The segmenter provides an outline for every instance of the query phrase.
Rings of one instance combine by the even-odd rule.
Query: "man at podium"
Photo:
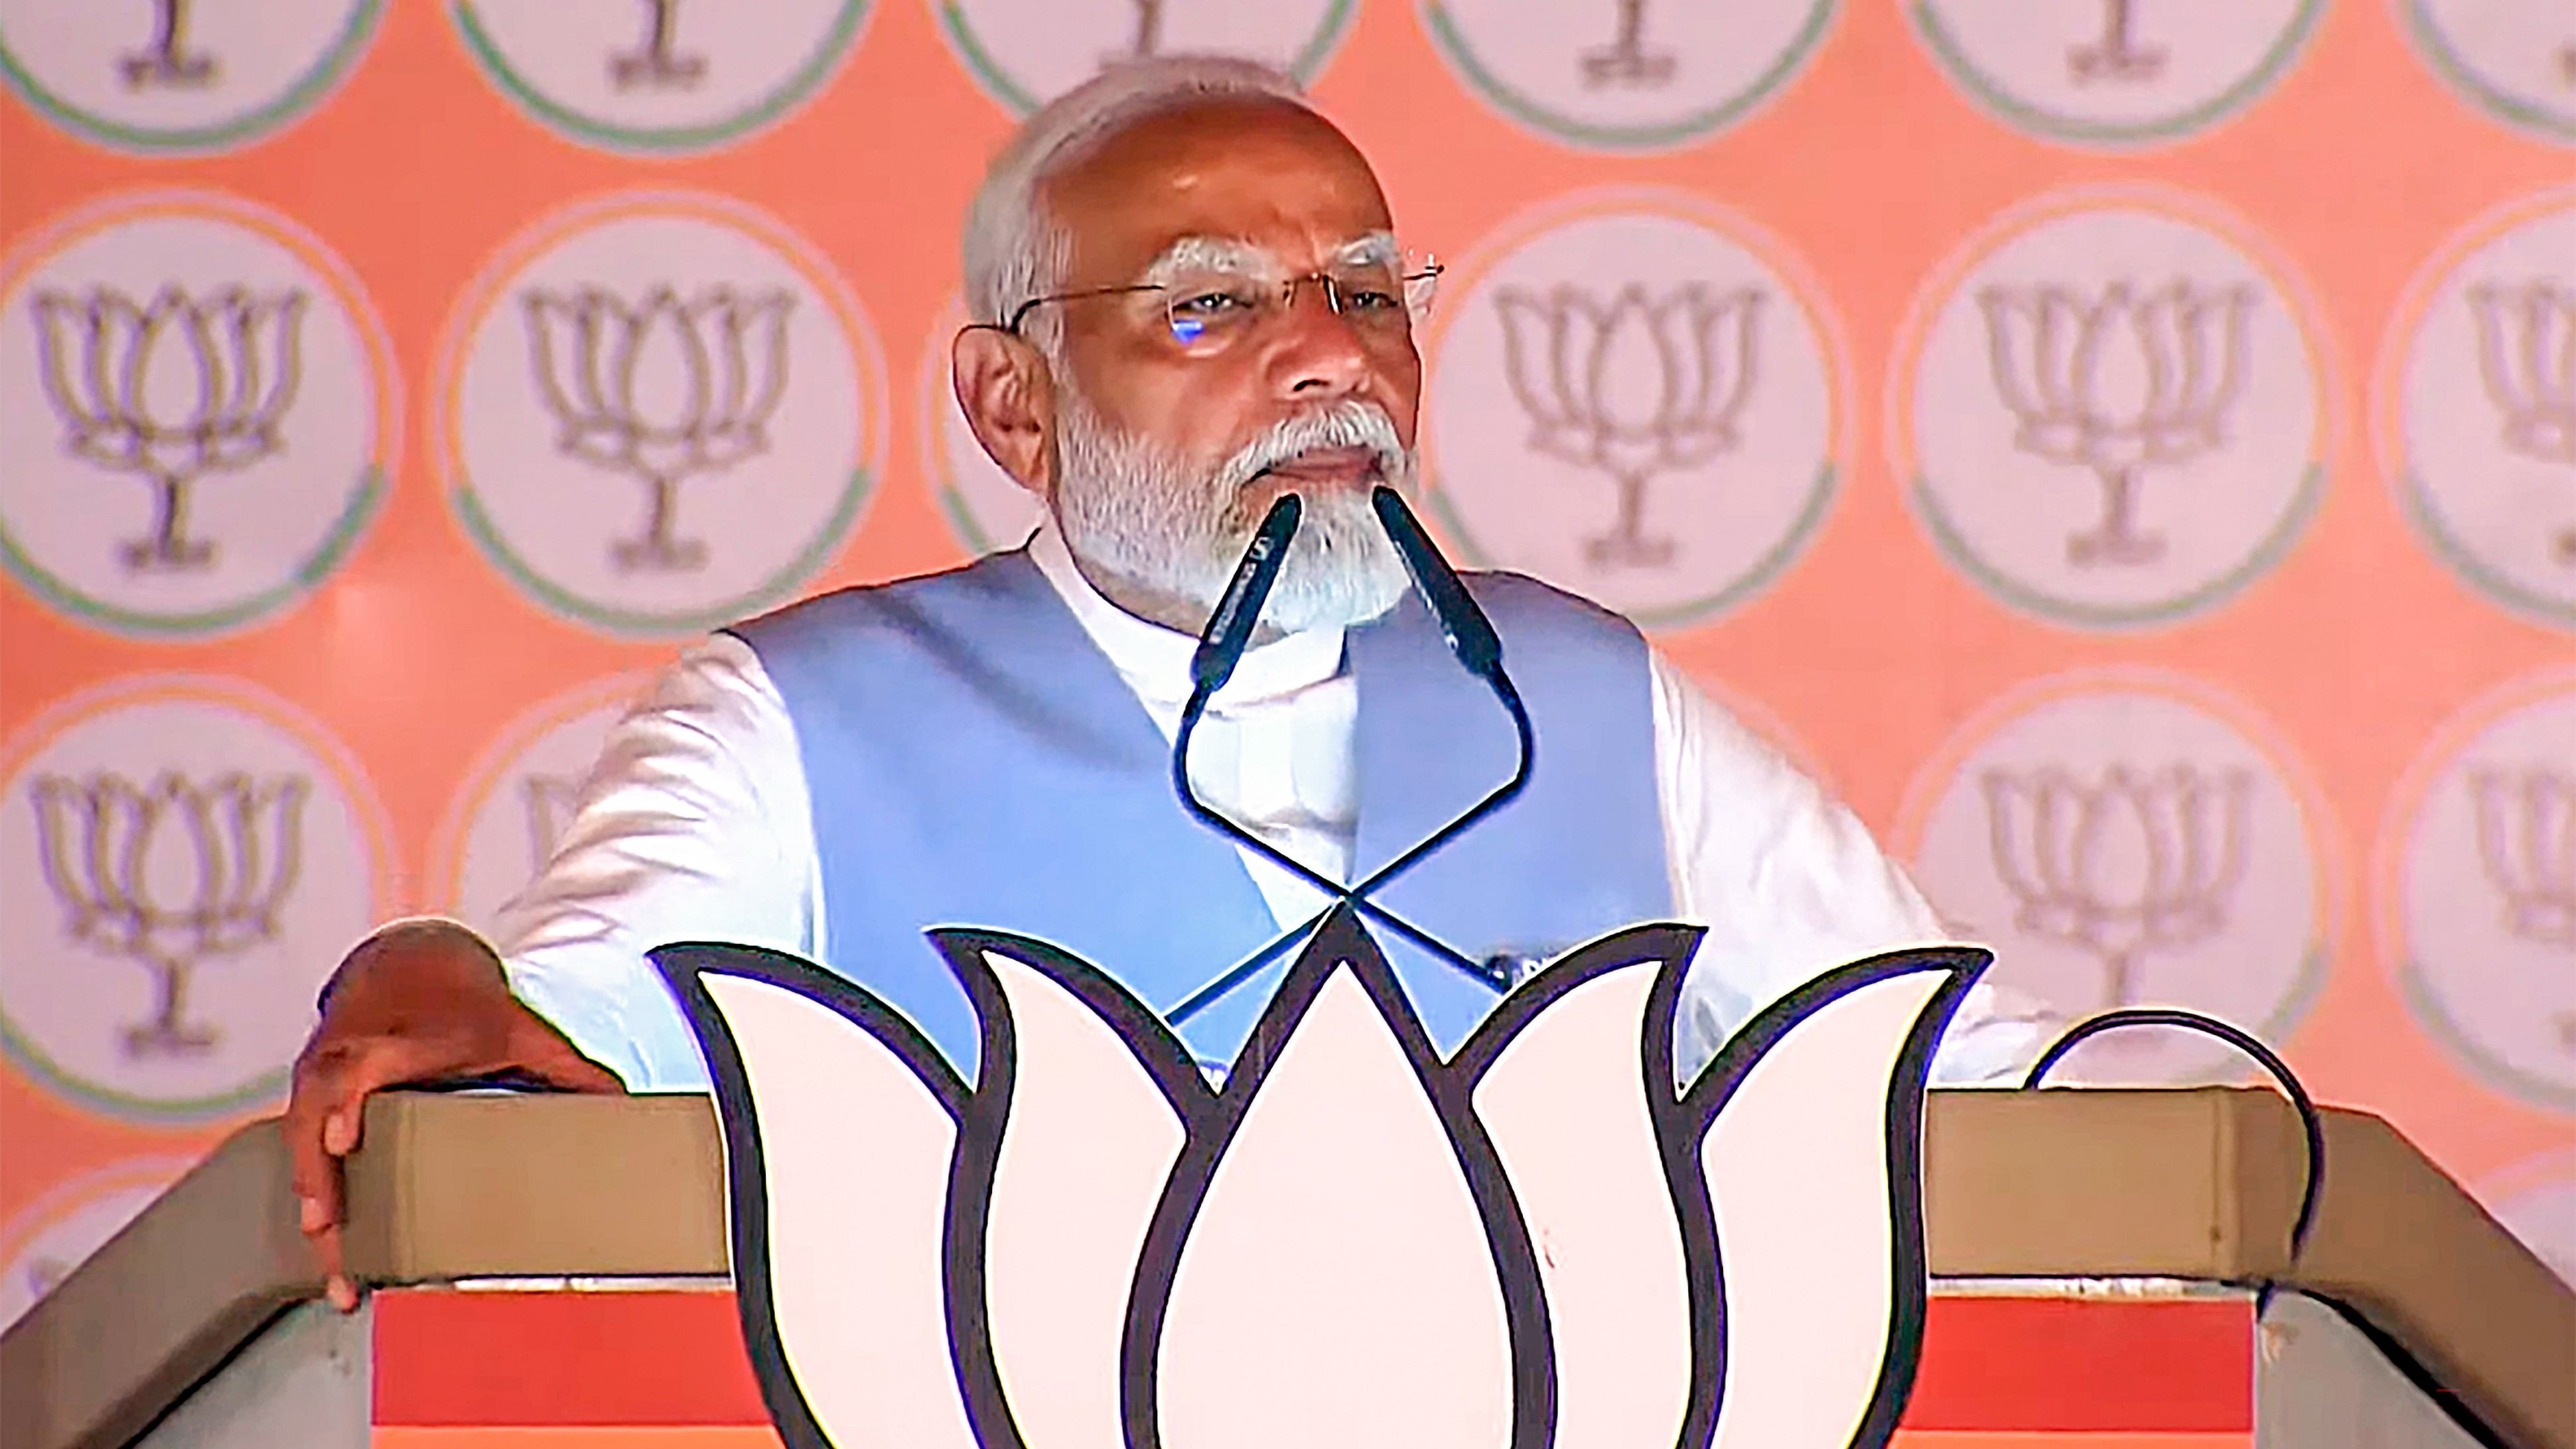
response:
[[[940,575],[823,596],[712,636],[686,652],[612,733],[555,856],[485,941],[454,922],[397,922],[349,954],[296,1069],[288,1123],[303,1214],[340,1304],[338,1158],[354,1146],[365,1096],[401,1084],[486,1076],[570,1090],[703,1090],[695,1043],[643,953],[670,940],[736,940],[809,955],[892,1000],[971,1073],[967,1004],[920,932],[935,925],[986,926],[1046,938],[1105,968],[1166,1017],[1213,1073],[1230,1060],[1281,969],[1236,970],[1331,902],[1312,880],[1360,881],[1462,812],[1514,770],[1514,730],[1442,645],[1369,501],[1374,485],[1411,483],[1422,365],[1413,334],[1438,269],[1402,244],[1367,161],[1278,74],[1242,61],[1174,57],[1118,67],[1035,113],[991,165],[962,245],[971,325],[952,349],[956,396],[991,458],[1046,504],[1027,544]],[[1623,620],[1531,580],[1491,574],[1473,582],[1536,729],[1528,788],[1373,898],[1440,948],[1388,941],[1390,959],[1437,1046],[1450,1047],[1534,964],[1624,925],[1671,918],[1707,927],[1681,1001],[1677,1067],[1690,1075],[1758,1008],[1823,969],[1945,935],[1930,908],[1852,816],[1702,692]],[[1188,777],[1206,803],[1296,868],[1202,826],[1174,795],[1170,758],[1196,641],[1264,512],[1292,491],[1304,512],[1251,646],[1197,730]],[[1981,988],[1958,1016],[1935,1070],[1946,1081],[1988,1080],[2028,1055],[2039,1025]]]

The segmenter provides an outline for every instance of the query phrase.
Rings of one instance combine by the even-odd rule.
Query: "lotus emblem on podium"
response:
[[[610,558],[620,570],[635,572],[693,571],[706,565],[706,545],[677,535],[679,486],[692,476],[719,472],[767,451],[769,425],[787,381],[787,318],[795,298],[783,289],[745,293],[726,286],[709,287],[685,303],[670,286],[655,286],[633,304],[602,288],[585,286],[566,292],[531,290],[524,297],[539,395],[558,423],[557,447],[570,457],[636,478],[647,488],[646,512],[641,535],[613,543]]]
[[[2470,772],[2480,863],[2487,878],[2502,897],[2507,932],[2540,945],[2576,952],[2576,774],[2540,767],[2519,770],[2483,769]]]
[[[117,774],[104,772],[81,779],[42,774],[31,785],[44,878],[64,909],[68,936],[131,959],[152,973],[155,1001],[151,1020],[126,1027],[124,1050],[133,1057],[197,1054],[216,1045],[216,1028],[188,1016],[187,988],[193,968],[209,957],[236,953],[276,937],[279,911],[299,877],[302,813],[310,782],[292,774],[260,780],[230,772],[201,784],[167,771],[141,789]]]
[[[2068,538],[2067,559],[2078,566],[2152,564],[2164,555],[2165,539],[2140,529],[2137,516],[2146,469],[2186,465],[2225,445],[2230,414],[2246,382],[2249,315],[2257,296],[2243,285],[2212,288],[2181,280],[2142,295],[2125,282],[2114,282],[2089,301],[2064,287],[1988,288],[1977,294],[1987,322],[1991,373],[1999,395],[2016,417],[2013,445],[2042,459],[2092,471],[2102,488],[2102,515],[2095,527]]]
[[[2106,1006],[2116,1008],[2138,1004],[2140,960],[2150,952],[2186,950],[2225,929],[2233,896],[2244,875],[2253,776],[2239,768],[2212,772],[2179,762],[2151,772],[2113,764],[2091,785],[2059,769],[2045,767],[2028,772],[1990,771],[1983,776],[1995,868],[2018,904],[2014,922],[2023,930],[2079,948],[2099,959],[2106,973]]]
[[[197,300],[175,285],[164,287],[142,308],[114,287],[95,286],[82,295],[43,291],[34,300],[42,386],[65,427],[64,447],[75,457],[111,470],[140,476],[154,489],[154,517],[149,535],[123,545],[123,565],[137,572],[192,571],[214,565],[217,545],[188,532],[190,488],[208,474],[242,470],[281,451],[280,424],[300,385],[299,337],[306,296],[294,288],[262,297],[243,287],[225,287]]]
[[[1616,513],[1610,532],[1586,540],[1585,559],[1596,568],[1663,566],[1673,560],[1675,541],[1643,531],[1647,487],[1657,474],[1696,469],[1739,445],[1738,422],[1756,381],[1759,290],[1687,283],[1657,298],[1632,282],[1607,302],[1569,283],[1542,293],[1507,287],[1498,291],[1509,385],[1533,424],[1529,445],[1537,452],[1608,474],[1617,486]]]
[[[772,1417],[790,1449],[1245,1449],[1493,1446],[1497,1449],[1839,1449],[1888,1443],[1913,1379],[1925,1290],[1918,1177],[1922,1096],[1933,1044],[1986,957],[1969,949],[1900,952],[1831,972],[1755,1018],[1686,1089],[1675,1087],[1672,1018],[1697,930],[1660,925],[1619,932],[1541,969],[1445,1060],[1435,1053],[1379,950],[1344,906],[1307,942],[1221,1085],[1213,1087],[1163,1021],[1099,970],[1027,938],[955,929],[931,933],[981,1020],[980,1067],[969,1085],[908,1021],[868,991],[801,959],[744,947],[682,943],[652,953],[706,1052],[724,1126],[733,1250],[746,1336]]]

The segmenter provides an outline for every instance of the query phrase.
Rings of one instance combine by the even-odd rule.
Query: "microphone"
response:
[[[1184,705],[1174,739],[1171,770],[1174,788],[1185,809],[1195,818],[1340,902],[1347,902],[1369,918],[1475,978],[1492,984],[1492,972],[1365,898],[1364,894],[1325,876],[1201,802],[1187,774],[1189,744],[1213,696],[1233,674],[1247,648],[1261,610],[1275,582],[1302,515],[1302,500],[1295,493],[1283,493],[1265,514],[1205,628],[1191,662],[1192,691]],[[1197,993],[1168,1017],[1175,1024],[1242,980],[1308,927],[1285,934],[1221,979],[1222,984]]]
[[[1190,812],[1375,920],[1379,920],[1448,964],[1500,993],[1511,988],[1516,964],[1502,959],[1479,963],[1400,920],[1367,897],[1514,799],[1526,786],[1535,761],[1535,731],[1524,704],[1503,667],[1499,635],[1397,491],[1383,484],[1373,490],[1371,504],[1421,598],[1433,613],[1450,652],[1498,698],[1514,724],[1518,758],[1512,775],[1475,805],[1356,885],[1344,886],[1329,881],[1205,808],[1190,789],[1184,764],[1188,736],[1206,699],[1197,693],[1185,709],[1174,755],[1175,785]],[[1279,936],[1165,1014],[1175,1027],[1246,981],[1312,928],[1319,916]],[[1261,539],[1257,536],[1236,576],[1239,587],[1252,572]],[[1252,600],[1249,611],[1255,614],[1277,572],[1275,564],[1261,576],[1261,596]],[[1212,641],[1235,591],[1232,587],[1209,626]],[[1224,666],[1228,675],[1242,652],[1239,642]],[[1237,626],[1248,639],[1249,621]]]
[[[1373,489],[1371,503],[1416,588],[1436,618],[1451,652],[1470,673],[1491,684],[1509,685],[1502,669],[1502,645],[1490,622],[1435,546],[1397,490],[1382,484]]]
[[[1517,764],[1512,776],[1473,807],[1353,887],[1352,896],[1365,897],[1513,800],[1524,788],[1534,766],[1536,747],[1534,727],[1524,704],[1503,668],[1501,643],[1489,620],[1429,537],[1398,491],[1382,483],[1373,490],[1372,505],[1423,599],[1434,614],[1452,654],[1494,694],[1512,720],[1517,740]]]
[[[1211,615],[1190,663],[1194,702],[1201,706],[1231,678],[1249,644],[1255,625],[1298,527],[1303,507],[1300,495],[1288,491],[1279,496],[1262,519],[1227,588]]]

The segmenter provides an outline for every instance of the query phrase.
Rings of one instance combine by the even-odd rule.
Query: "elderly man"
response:
[[[739,939],[814,955],[898,1005],[955,1058],[972,1055],[966,1002],[919,933],[938,924],[986,925],[1052,939],[1115,973],[1220,1071],[1266,1000],[1276,967],[1220,992],[1218,978],[1329,901],[1312,883],[1198,826],[1173,797],[1167,765],[1194,642],[1259,519],[1282,492],[1299,493],[1305,513],[1254,644],[1198,735],[1192,778],[1215,807],[1314,873],[1359,880],[1493,787],[1511,768],[1510,728],[1443,649],[1368,503],[1372,486],[1410,481],[1421,369],[1413,328],[1434,270],[1401,248],[1375,177],[1358,151],[1276,74],[1243,62],[1175,59],[1119,68],[1034,115],[994,164],[972,208],[964,255],[973,325],[953,345],[954,390],[989,455],[1047,505],[1028,544],[945,574],[838,592],[713,636],[685,655],[614,732],[556,857],[501,923],[497,951],[451,922],[402,922],[351,953],[297,1069],[289,1122],[304,1213],[340,1300],[337,1159],[352,1148],[365,1095],[397,1084],[491,1074],[576,1090],[701,1088],[704,1064],[643,953],[671,939]],[[1680,1065],[1693,1072],[1752,1011],[1823,968],[1942,934],[1930,910],[1856,823],[1613,616],[1527,580],[1495,574],[1475,582],[1536,722],[1540,763],[1524,795],[1384,893],[1386,907],[1476,960],[1542,958],[1639,920],[1682,919],[1709,927],[1684,993]],[[1426,955],[1390,951],[1435,1042],[1454,1046],[1499,990]],[[1940,1069],[1954,1081],[1985,1077],[2026,1052],[2030,1028],[1979,999],[1952,1032]]]

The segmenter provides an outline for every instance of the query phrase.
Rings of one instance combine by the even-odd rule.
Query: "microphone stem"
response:
[[[1521,792],[1531,775],[1535,756],[1534,726],[1523,702],[1508,678],[1497,671],[1484,679],[1510,716],[1518,737],[1518,764],[1512,776],[1465,813],[1351,888],[1349,895],[1357,901],[1510,802]]]
[[[1197,796],[1186,769],[1189,743],[1209,701],[1208,692],[1194,690],[1183,709],[1176,735],[1171,767],[1175,791],[1187,810],[1203,823],[1249,848],[1336,901],[1347,900],[1364,915],[1490,988],[1508,986],[1495,980],[1494,973],[1363,897],[1365,888],[1351,889],[1325,876],[1205,805]],[[1516,696],[1510,703],[1528,741],[1526,715],[1519,710]],[[1492,796],[1465,820],[1469,821],[1500,800]],[[1518,789],[1526,768],[1496,796]],[[1462,826],[1454,825],[1442,834],[1453,834]],[[1409,856],[1420,856],[1424,847],[1417,847]],[[1389,874],[1381,870],[1373,880]]]

